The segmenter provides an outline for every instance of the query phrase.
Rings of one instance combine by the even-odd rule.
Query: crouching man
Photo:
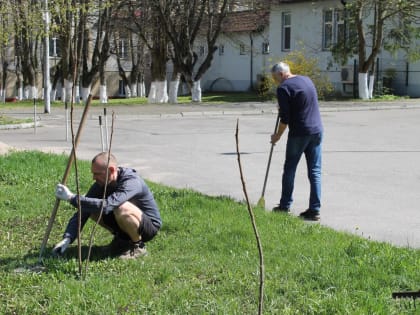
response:
[[[118,167],[116,159],[113,155],[109,155],[109,166],[108,162],[108,153],[100,153],[93,158],[91,168],[95,182],[91,187],[86,195],[78,197],[62,184],[58,184],[56,190],[56,197],[71,203],[74,207],[78,208],[78,201],[80,197],[81,209],[81,227],[83,227],[89,218],[97,221],[103,206],[103,213],[99,224],[114,235],[112,242],[105,248],[110,254],[117,255],[121,258],[126,259],[137,258],[146,254],[145,243],[153,239],[159,231],[162,223],[159,211],[153,195],[144,181],[133,169]],[[78,216],[76,212],[70,220],[64,233],[63,240],[54,247],[53,254],[62,255],[70,244],[77,238]],[[102,200],[106,182],[106,190],[105,201]],[[108,172],[108,181],[105,180]]]

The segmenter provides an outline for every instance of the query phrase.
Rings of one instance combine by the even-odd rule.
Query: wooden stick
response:
[[[73,150],[75,150],[79,143],[81,135],[87,116],[92,100],[92,94],[90,94],[84,109],[78,130],[76,135],[75,142],[75,146],[72,150],[70,154],[64,174],[61,183],[66,184],[72,165],[74,161],[74,154]],[[47,228],[42,242],[40,251],[39,260],[41,263],[43,254],[49,238],[56,216],[60,203],[60,199],[56,198],[55,204],[48,222]]]
[[[259,295],[258,314],[261,315],[263,314],[264,292],[264,281],[265,269],[263,251],[262,245],[258,230],[256,223],[255,216],[248,195],[245,181],[242,167],[241,158],[239,147],[239,118],[237,121],[235,137],[236,141],[236,145],[237,157],[242,185],[243,190],[245,197],[247,205],[248,212],[250,217],[253,229],[257,244],[259,256]]]

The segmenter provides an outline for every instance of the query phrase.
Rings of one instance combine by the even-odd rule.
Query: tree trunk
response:
[[[91,87],[90,85],[87,87],[82,87],[82,98],[83,102],[85,102],[86,104],[89,94],[90,96],[91,91]]]
[[[163,81],[156,81],[152,82],[151,89],[148,99],[151,104],[157,103],[161,104],[162,103],[167,103],[168,101],[167,81],[165,80]]]
[[[365,100],[369,99],[368,79],[368,73],[359,73],[359,98]]]
[[[125,85],[124,87],[126,96],[126,98],[131,98],[132,96],[132,91],[129,85]]]
[[[193,82],[193,86],[191,92],[192,98],[192,102],[201,102],[202,100],[201,79]]]
[[[134,83],[132,82],[130,87],[131,93],[131,97],[136,97],[138,96],[138,92],[137,87],[138,87],[138,83],[136,80]]]
[[[139,89],[138,96],[141,97],[145,97],[146,95],[146,90],[144,81],[141,81],[139,84]]]
[[[58,89],[55,88],[51,89],[51,95],[50,99],[51,97],[51,102],[57,101],[56,100],[57,90]]]
[[[101,104],[105,104],[108,103],[107,88],[106,84],[101,84],[100,87],[100,102]]]
[[[156,82],[152,82],[150,88],[148,98],[148,103],[151,104],[155,104],[156,102]]]
[[[21,79],[22,78],[18,78],[17,83],[17,99],[20,101],[22,101],[24,98],[23,83]]]
[[[373,74],[369,76],[369,82],[368,95],[369,99],[373,99],[374,87],[375,81],[375,77]]]
[[[36,86],[27,86],[28,96],[27,94],[27,99],[37,99],[38,97],[38,90]]]
[[[72,97],[74,101],[73,88],[73,84],[72,80],[70,80],[64,79],[64,95],[63,100],[69,104],[72,102]]]
[[[177,104],[178,103],[177,96],[178,98],[178,93],[180,81],[179,78],[176,79],[170,82],[169,93],[169,103],[173,104]]]

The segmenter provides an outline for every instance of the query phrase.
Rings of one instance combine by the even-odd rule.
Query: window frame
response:
[[[292,47],[292,35],[291,37],[292,31],[292,16],[290,11],[284,11],[286,12],[282,12],[282,22],[281,20],[282,25],[281,30],[282,28],[282,39],[281,41],[282,51],[291,51]],[[289,23],[287,25],[286,22],[286,17],[290,18],[289,19]],[[285,33],[288,31],[288,34]]]

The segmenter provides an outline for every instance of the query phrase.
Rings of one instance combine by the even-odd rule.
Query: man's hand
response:
[[[59,256],[63,255],[69,245],[71,241],[70,238],[67,237],[65,238],[57,244],[55,246],[52,251],[54,255],[58,255]]]
[[[74,195],[65,185],[59,184],[56,187],[56,189],[55,194],[58,199],[68,201],[74,197]]]
[[[271,137],[271,143],[274,145],[280,140],[281,136],[281,134],[277,133],[276,134],[272,134]]]

